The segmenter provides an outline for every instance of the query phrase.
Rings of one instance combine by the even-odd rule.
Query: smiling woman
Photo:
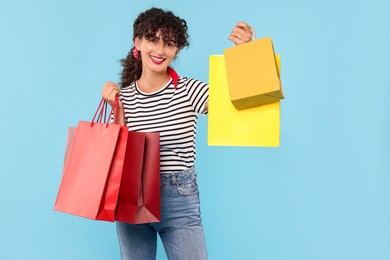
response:
[[[140,79],[143,69],[142,64],[148,60],[144,59],[140,59],[137,53],[141,51],[141,55],[147,50],[151,51],[155,50],[160,52],[165,51],[172,50],[169,54],[173,55],[171,60],[167,64],[175,57],[182,48],[189,46],[187,29],[188,31],[188,28],[185,20],[178,17],[169,11],[166,12],[157,8],[151,8],[138,16],[133,25],[133,40],[135,45],[129,52],[126,58],[122,60],[123,70],[121,74],[121,80],[120,84],[122,88],[127,86],[134,81]],[[141,50],[140,44],[146,42],[150,43],[144,46],[146,48]],[[158,41],[164,49],[156,50],[158,46]]]
[[[135,48],[133,52],[138,56],[138,52],[142,53],[141,54],[142,59],[142,70],[145,76],[140,78],[137,83],[139,88],[146,93],[150,93],[155,91],[162,87],[160,84],[154,86],[147,83],[145,79],[156,76],[162,74],[166,76],[166,82],[168,82],[170,78],[170,75],[166,73],[168,66],[178,53],[180,49],[178,48],[176,43],[174,42],[175,38],[171,37],[164,37],[160,29],[154,36],[146,36],[143,38],[135,37]],[[145,75],[150,74],[147,76]]]
[[[119,123],[127,126],[130,131],[149,132],[158,132],[160,136],[161,207],[161,222],[138,225],[117,222],[117,227],[121,252],[123,259],[156,259],[156,234],[159,233],[169,259],[195,259],[200,260],[207,259],[206,248],[200,211],[200,205],[198,193],[197,174],[195,166],[195,145],[197,117],[199,113],[207,113],[208,91],[208,85],[198,80],[185,77],[179,77],[169,66],[183,47],[189,46],[186,22],[171,12],[156,8],[152,8],[140,14],[134,23],[134,45],[129,52],[126,58],[122,60],[123,70],[121,74],[121,91],[114,82],[106,82],[101,95],[111,106],[118,94],[120,102]],[[250,41],[252,35],[250,27],[244,23],[239,23],[238,27],[234,28],[230,36],[233,42],[238,43]]]

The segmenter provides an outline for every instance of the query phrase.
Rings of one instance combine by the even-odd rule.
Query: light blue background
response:
[[[354,1],[329,0],[325,1],[296,0],[186,1],[173,0],[157,1],[96,1],[2,0],[0,7],[1,136],[0,140],[0,259],[119,259],[119,251],[114,224],[92,221],[52,211],[60,182],[67,127],[81,120],[90,120],[99,100],[100,89],[106,80],[118,81],[119,61],[130,48],[132,23],[138,13],[152,6],[167,8],[188,21],[191,44],[189,50],[183,50],[174,65],[180,74],[208,81],[208,55],[223,53],[223,49],[233,45],[226,39],[236,21],[246,21],[255,27],[258,37],[271,36],[277,53],[282,57],[282,80],[286,98],[281,105],[281,147],[274,148],[207,147],[207,117],[201,117],[198,125],[197,162],[200,173],[202,212],[210,259],[345,260],[390,259],[390,149],[389,91],[390,81],[390,2],[386,0]],[[160,246],[157,259],[166,259]]]

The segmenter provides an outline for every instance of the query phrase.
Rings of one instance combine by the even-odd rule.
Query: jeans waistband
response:
[[[188,178],[188,175],[193,174],[197,175],[197,171],[195,166],[192,166],[192,167],[188,169],[183,171],[173,172],[161,173],[161,178],[169,180],[170,178],[173,184],[179,182],[183,179]]]

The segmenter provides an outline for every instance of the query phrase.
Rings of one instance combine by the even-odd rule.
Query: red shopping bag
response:
[[[63,170],[65,167],[65,165],[69,154],[70,148],[73,142],[74,138],[77,128],[78,127],[69,127],[68,130],[67,138],[66,143],[66,147],[64,157],[64,163]]]
[[[159,133],[129,132],[126,152],[126,156],[122,178],[118,203],[116,211],[116,220],[132,224],[137,224],[155,222],[160,222],[160,138]]]
[[[93,118],[92,122],[84,122],[80,121],[76,130],[71,128],[68,133],[67,148],[65,155],[63,175],[54,208],[55,210],[91,219],[111,221],[115,221],[115,214],[123,168],[126,149],[127,136],[128,132],[127,127],[122,127],[117,124],[100,123],[104,113],[106,105],[103,98]],[[97,112],[100,111],[97,122],[94,122]]]

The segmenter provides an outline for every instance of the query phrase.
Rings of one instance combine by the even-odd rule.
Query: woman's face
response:
[[[152,72],[159,73],[166,72],[168,67],[171,62],[179,52],[179,48],[175,44],[173,40],[166,39],[161,36],[158,31],[154,37],[148,37],[140,38],[136,37],[134,43],[137,50],[141,52],[142,63],[143,65],[143,70],[149,70]]]

